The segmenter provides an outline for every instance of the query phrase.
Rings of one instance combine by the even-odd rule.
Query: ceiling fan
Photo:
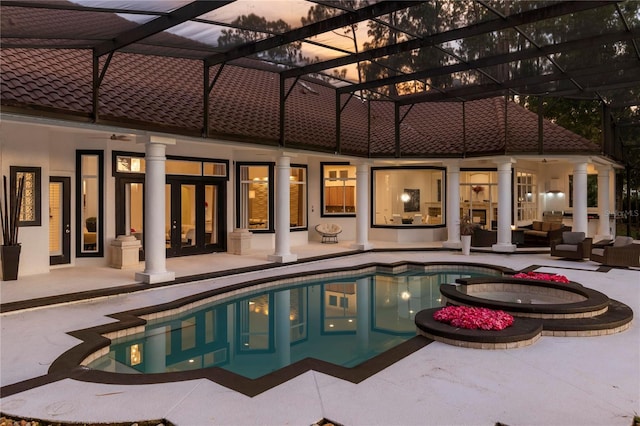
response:
[[[130,141],[132,140],[131,135],[125,134],[116,134],[114,133],[110,135],[100,134],[99,134],[91,136],[87,136],[91,139],[99,139],[103,140],[108,139],[115,141]]]
[[[115,133],[108,137],[112,140],[125,141],[129,141],[131,140],[129,136],[127,135],[116,135]]]

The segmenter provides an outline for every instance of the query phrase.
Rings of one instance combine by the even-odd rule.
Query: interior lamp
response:
[[[400,197],[401,201],[405,203],[409,201],[410,201],[411,197],[408,193],[404,192],[405,193],[402,193]]]

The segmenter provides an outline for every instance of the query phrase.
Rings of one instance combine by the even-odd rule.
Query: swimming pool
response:
[[[392,274],[377,272],[341,275],[320,279],[283,283],[220,298],[204,305],[179,313],[148,320],[140,332],[111,340],[108,352],[86,364],[89,368],[108,372],[139,374],[177,372],[218,367],[250,379],[258,378],[306,358],[311,358],[346,367],[353,367],[416,336],[414,317],[420,310],[440,306],[441,298],[439,287],[441,283],[453,283],[458,278],[502,275],[498,271],[478,267],[446,268],[441,266]]]

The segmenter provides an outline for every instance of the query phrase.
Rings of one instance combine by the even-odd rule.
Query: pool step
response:
[[[630,307],[616,300],[609,299],[608,310],[601,315],[585,318],[563,319],[542,319],[543,325],[543,330],[542,335],[557,336],[595,336],[612,334],[626,330],[630,325],[633,318],[633,312]]]

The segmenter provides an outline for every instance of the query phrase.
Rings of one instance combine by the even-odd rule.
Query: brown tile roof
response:
[[[138,127],[151,127],[188,134],[200,134],[203,124],[202,61],[123,53],[116,53],[113,58],[100,89],[99,119]],[[507,103],[507,126],[505,130],[505,103],[503,97],[466,102],[464,106],[465,137],[463,138],[463,106],[459,103],[425,103],[401,108],[400,145],[401,155],[410,157],[453,156],[468,155],[538,152],[537,115],[512,102]],[[30,109],[35,108],[47,109],[91,116],[91,53],[87,50],[71,50],[3,48],[0,64],[0,87],[2,104]],[[245,67],[256,62],[246,59],[225,65],[210,94],[209,136],[274,145],[279,141],[279,76],[275,67],[262,64],[259,69]],[[292,90],[285,103],[285,137],[287,146],[329,152],[336,151],[335,108],[335,91],[320,80],[301,79]],[[353,96],[341,113],[341,132],[340,149],[342,153],[367,156],[369,145],[371,157],[395,157],[394,104],[388,101],[370,101],[371,116],[369,121],[369,104]],[[546,152],[598,152],[597,145],[545,120],[544,148]],[[293,80],[287,80],[287,90],[293,84]],[[345,104],[347,97],[342,96],[341,105]],[[212,78],[218,68],[211,68]]]
[[[3,49],[0,64],[0,90],[3,104],[14,104],[28,106],[34,105],[64,110],[71,112],[91,113],[92,101],[92,70],[86,66],[91,64],[91,52],[87,50],[9,49]]]

